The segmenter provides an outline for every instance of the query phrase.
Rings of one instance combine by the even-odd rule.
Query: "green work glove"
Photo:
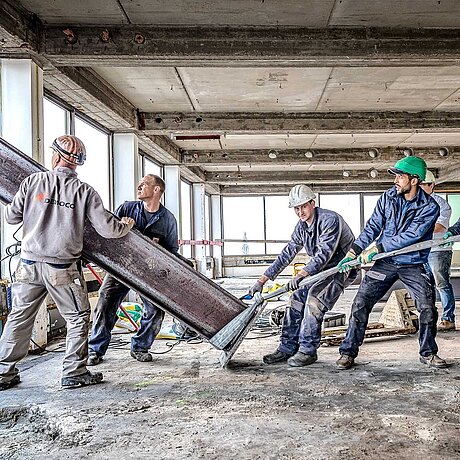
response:
[[[454,243],[452,242],[447,242],[440,245],[440,247],[444,248],[448,248],[452,246],[453,246]],[[447,231],[443,237],[443,240],[445,240],[453,236],[453,234],[449,231]]]
[[[351,261],[355,260],[357,256],[356,255],[355,251],[351,248],[346,254],[344,258],[341,260],[337,266],[339,268],[339,272],[342,273],[348,271],[352,268],[348,265]]]
[[[359,255],[358,260],[361,264],[366,264],[372,261],[374,258],[379,252],[378,248],[375,246],[373,246],[365,250]]]

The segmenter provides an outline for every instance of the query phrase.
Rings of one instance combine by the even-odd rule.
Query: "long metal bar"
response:
[[[206,277],[194,270],[186,263],[136,231],[131,231],[125,237],[118,239],[106,239],[99,235],[88,222],[85,227],[83,257],[97,265],[184,323],[204,338],[209,339],[246,309],[246,305]],[[11,202],[23,179],[33,173],[45,170],[45,168],[0,138],[0,201],[5,204]]]

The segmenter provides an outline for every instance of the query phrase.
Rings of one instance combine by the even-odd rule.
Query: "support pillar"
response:
[[[132,133],[121,133],[113,136],[114,177],[114,190],[113,203],[115,209],[125,201],[136,200],[136,193],[137,185],[140,178],[138,146],[138,140],[136,135]]]
[[[211,228],[211,240],[222,239],[222,230],[221,207],[221,199],[220,195],[211,195],[211,213],[212,217]],[[222,246],[218,246],[214,245],[216,246],[212,246],[212,255],[214,259],[215,267],[215,275],[218,279],[223,276],[222,258]]]
[[[201,183],[194,183],[192,186],[192,192],[193,224],[193,240],[204,240],[206,237],[205,227],[206,223],[205,214],[205,185]],[[194,257],[197,262],[197,268],[199,272],[205,274],[206,272],[206,253],[204,245],[194,245]]]
[[[180,239],[180,221],[181,223],[180,216],[180,171],[179,166],[175,165],[164,165],[164,180],[166,185],[165,192],[164,206],[175,216],[178,224],[179,237]]]

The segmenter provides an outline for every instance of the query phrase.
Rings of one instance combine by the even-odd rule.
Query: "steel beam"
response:
[[[298,112],[287,113],[281,112],[240,112],[178,113],[174,112],[162,113],[141,112],[140,116],[142,129],[147,134],[204,134],[209,133],[223,135],[228,132],[248,134],[253,133],[296,133],[309,134],[329,133],[386,132],[416,132],[420,130],[438,129],[451,132],[460,132],[460,112],[446,112],[424,111],[420,112],[309,112],[302,113]]]
[[[185,323],[206,339],[210,339],[227,324],[245,310],[245,305],[226,291],[190,267],[184,262],[138,232],[133,230],[121,239],[106,239],[99,235],[88,222],[85,227],[83,257],[99,266],[128,286],[135,290],[160,307]],[[23,179],[33,173],[45,170],[44,167],[16,149],[0,138],[0,201],[5,204],[9,203],[17,191]]]

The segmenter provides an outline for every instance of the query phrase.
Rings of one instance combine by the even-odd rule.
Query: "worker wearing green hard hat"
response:
[[[400,174],[407,174],[411,176],[415,176],[419,178],[421,183],[424,181],[426,176],[427,166],[425,162],[422,158],[415,156],[408,156],[397,161],[394,167],[388,169],[388,172],[395,175]]]

